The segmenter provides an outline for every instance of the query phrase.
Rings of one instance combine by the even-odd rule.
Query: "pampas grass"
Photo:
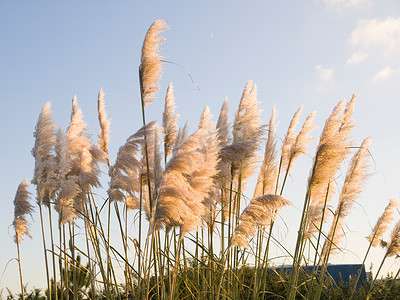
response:
[[[14,220],[12,224],[15,230],[15,237],[14,239],[17,246],[18,261],[20,277],[20,281],[21,289],[22,299],[24,299],[24,289],[22,275],[22,269],[21,260],[20,249],[19,245],[22,240],[24,235],[31,237],[28,230],[28,226],[29,224],[26,218],[27,216],[32,214],[33,210],[33,206],[29,202],[30,193],[27,188],[28,188],[29,184],[27,180],[23,180],[19,185],[14,199]]]
[[[343,219],[348,216],[356,200],[360,197],[363,187],[369,177],[368,166],[369,150],[368,150],[371,140],[370,136],[362,142],[359,150],[353,157],[346,175],[342,189],[340,194],[337,208],[334,214],[334,219],[330,230],[323,247],[321,256],[323,257],[327,256],[325,259],[327,263],[329,252],[335,250],[339,250],[339,241],[344,235],[342,231],[345,224]]]
[[[276,127],[275,122],[277,114],[276,110],[274,105],[271,115],[268,127],[268,135],[267,140],[265,144],[264,157],[260,169],[253,197],[254,198],[258,197],[265,194],[272,193],[275,189],[275,183],[278,170],[277,169],[278,165],[276,159],[276,136],[275,138]]]
[[[22,181],[18,187],[14,200],[14,218],[13,225],[15,229],[15,241],[18,245],[22,240],[24,235],[31,237],[28,230],[28,224],[27,218],[26,220],[27,215],[31,215],[33,211],[33,206],[29,203],[30,193],[28,190],[29,183],[26,179]]]
[[[98,117],[101,130],[98,133],[99,140],[98,141],[99,147],[107,156],[106,161],[107,159],[107,163],[109,166],[108,148],[109,141],[110,137],[110,120],[107,119],[107,116],[105,108],[104,99],[104,92],[101,88],[98,94]]]
[[[144,40],[142,48],[141,63],[139,68],[140,84],[144,107],[148,107],[155,99],[155,93],[159,90],[158,81],[160,80],[162,67],[161,63],[163,59],[163,57],[157,54],[160,49],[160,46],[165,40],[161,35],[161,33],[169,28],[164,20],[156,20],[151,26],[148,31]]]
[[[390,199],[389,203],[375,225],[367,239],[371,244],[374,247],[378,246],[383,235],[389,227],[390,223],[394,220],[394,216],[395,210],[399,205],[398,200],[395,198],[391,200]]]
[[[173,86],[171,82],[168,87],[166,96],[165,101],[163,116],[162,125],[163,123],[164,140],[164,144],[165,162],[171,153],[177,136],[178,128],[177,123],[178,115],[174,114],[175,106],[173,92]]]
[[[179,227],[182,235],[191,230],[196,230],[198,226],[202,225],[205,212],[204,200],[213,184],[212,178],[216,175],[218,159],[217,160],[218,147],[215,134],[206,129],[206,124],[200,123],[204,127],[199,127],[196,132],[189,136],[186,140],[174,153],[166,168],[158,193],[158,197],[154,217],[154,226],[158,226],[163,225],[168,230],[173,227]],[[201,120],[208,119],[208,116],[202,116]]]
[[[41,217],[43,242],[49,298],[78,298],[85,292],[90,299],[221,299],[263,299],[270,296],[289,299],[320,299],[323,293],[335,292],[337,288],[324,286],[327,281],[325,274],[330,255],[344,249],[340,242],[355,202],[359,199],[368,175],[370,137],[365,139],[350,162],[345,178],[337,180],[354,145],[351,135],[354,125],[353,117],[355,94],[349,102],[340,101],[325,122],[308,177],[301,217],[294,251],[281,238],[282,219],[277,218],[281,209],[292,204],[282,196],[300,156],[309,152],[315,112],[306,117],[301,129],[297,130],[303,106],[296,111],[282,140],[282,146],[278,147],[277,112],[274,105],[267,125],[264,121],[257,97],[257,85],[250,81],[245,85],[233,122],[229,123],[228,100],[224,100],[216,124],[207,105],[201,114],[197,128],[190,132],[187,124],[179,127],[172,82],[167,88],[161,127],[155,121],[146,123],[145,108],[155,101],[161,76],[163,57],[158,54],[164,39],[162,34],[167,28],[165,21],[159,20],[152,24],[144,40],[139,74],[143,127],[130,136],[119,149],[114,164],[109,163],[110,123],[105,110],[103,88],[99,92],[97,102],[100,127],[98,145],[94,145],[75,95],[72,101],[71,119],[66,133],[53,124],[49,103],[44,106],[35,129],[35,143],[32,153],[35,159],[34,180]],[[397,201],[392,200],[368,238],[369,248],[378,244],[393,217]],[[22,215],[32,210],[26,202],[17,202],[14,222],[17,247],[29,224]],[[91,284],[90,293],[78,285],[80,272],[78,252],[88,260],[87,280]],[[393,230],[384,259],[397,255],[400,248],[398,222]],[[285,259],[294,259],[291,274],[276,273],[276,257],[272,254],[280,252]],[[107,164],[109,185],[105,199],[99,193],[102,164]],[[52,208],[58,213],[59,242],[53,242]],[[251,199],[247,197],[249,182],[256,169],[259,169]],[[47,220],[50,226],[52,249],[46,247],[44,225]],[[53,253],[53,280],[49,278],[47,252]],[[299,274],[304,262],[314,267],[312,274]],[[339,202],[331,221],[328,217],[334,197]],[[42,204],[49,208],[48,221],[42,214]],[[81,232],[84,227],[86,250],[81,245]],[[57,274],[54,259],[56,252],[59,259],[59,274]],[[351,288],[346,295],[365,295]],[[118,222],[119,230],[112,229],[114,222]],[[269,245],[275,245],[277,252],[272,252]],[[341,186],[340,193],[336,193],[336,186]],[[262,143],[264,152],[258,153]],[[328,231],[325,227],[328,222],[331,226]],[[125,211],[120,213],[121,203]],[[114,237],[119,235],[119,244]]]
[[[291,202],[284,198],[280,196],[271,194],[266,194],[253,199],[245,209],[239,218],[239,224],[236,228],[231,240],[231,246],[241,246],[247,248],[248,246],[248,238],[255,236],[257,227],[265,228],[268,227],[275,218],[275,214],[281,210],[284,206],[291,205]]]

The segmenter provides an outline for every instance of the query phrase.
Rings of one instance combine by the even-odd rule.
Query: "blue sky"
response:
[[[2,112],[0,137],[2,166],[0,195],[2,199],[0,213],[1,271],[16,252],[12,238],[13,200],[17,186],[25,178],[32,178],[34,162],[30,152],[33,146],[33,131],[42,106],[51,100],[54,122],[64,130],[68,125],[72,98],[75,93],[95,140],[98,127],[96,108],[97,93],[103,86],[108,116],[112,119],[110,150],[111,162],[115,159],[118,148],[141,124],[138,78],[141,45],[146,31],[154,20],[166,19],[170,27],[161,53],[170,63],[165,63],[158,98],[147,110],[147,119],[161,121],[164,95],[169,82],[173,81],[180,126],[186,121],[194,128],[204,106],[209,105],[215,121],[224,98],[228,96],[231,121],[246,82],[251,79],[258,85],[260,108],[264,110],[262,118],[266,124],[274,103],[278,111],[278,136],[283,138],[292,115],[304,103],[303,121],[308,112],[317,111],[315,136],[318,137],[324,121],[338,101],[358,93],[355,116],[357,127],[353,134],[359,144],[368,135],[372,135],[373,174],[348,222],[345,253],[337,255],[334,261],[358,263],[367,247],[366,236],[391,197],[399,197],[400,139],[398,116],[400,109],[400,5],[397,1],[357,0],[261,1],[193,1],[17,1],[0,0],[0,79]],[[305,184],[315,147],[297,163],[285,196],[296,206],[283,212],[282,217],[287,220],[288,231],[282,224],[281,237],[287,237],[287,247],[293,247],[299,212],[305,192]],[[45,287],[38,213],[34,211],[31,229],[33,240],[25,239],[21,246],[25,282],[31,287]],[[14,260],[7,268],[0,282],[0,289],[7,287],[17,290],[17,266]],[[379,263],[382,252],[378,248],[367,262]],[[394,271],[399,266],[392,261],[386,265]],[[107,187],[107,177],[102,180]],[[191,82],[188,72],[196,83]]]

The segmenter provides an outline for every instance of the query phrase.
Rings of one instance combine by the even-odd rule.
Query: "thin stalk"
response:
[[[108,206],[107,225],[107,238],[106,242],[107,260],[107,282],[110,282],[111,271],[110,260],[111,262],[110,251],[110,235],[111,219],[111,200],[109,197],[108,202]]]
[[[178,249],[175,258],[175,263],[173,271],[173,275],[172,279],[171,290],[169,300],[170,300],[174,299],[175,285],[176,278],[178,270],[179,263],[180,257],[180,248],[183,238],[182,232],[181,231],[179,236],[178,243]]]
[[[385,261],[388,256],[387,255],[386,253],[378,269],[374,279],[373,282],[373,284],[376,280]]]
[[[260,239],[261,230],[258,227],[257,231],[256,248],[256,255],[254,264],[253,289],[253,298],[254,300],[258,299],[258,281],[257,283],[258,275],[259,263],[261,250]]]
[[[386,299],[388,294],[390,294],[391,291],[395,283],[397,278],[400,273],[400,268],[399,268],[396,274],[392,280],[392,281],[389,288],[389,292],[387,293],[385,293],[385,297],[382,299],[384,300]]]
[[[279,187],[280,172],[282,167],[282,163],[283,159],[281,155],[278,169],[276,184],[275,187],[275,193],[276,195]]]
[[[49,204],[48,208],[49,214],[50,233],[51,239],[52,254],[53,272],[53,277],[55,289],[55,299],[58,300],[57,285],[56,271],[55,256],[54,243],[53,236],[53,232],[52,219],[51,208]]]
[[[43,218],[42,205],[40,204],[38,204],[39,208],[41,224],[42,236],[43,245],[45,264],[46,274],[48,289],[49,297],[51,297],[51,287],[49,273],[48,265],[47,252],[46,244],[45,240],[44,223]]]
[[[95,218],[93,215],[93,210],[92,212],[92,216],[93,220],[98,220],[99,222],[96,221],[95,225],[97,225],[98,222],[99,227],[96,226],[94,232],[95,232],[94,240],[97,247],[97,250],[99,259],[99,263],[103,271],[102,274],[106,292],[107,299],[114,299],[114,294],[111,293],[110,287],[110,283],[107,279],[107,270],[104,270],[104,267],[102,263],[100,247],[97,232],[99,229],[101,236],[102,236],[105,243],[107,243],[102,223],[99,216],[100,216],[96,203],[95,203],[93,195],[91,193],[91,201],[89,201],[89,204],[92,211],[92,202],[95,209]],[[111,263],[107,259],[107,264]],[[113,270],[112,267],[111,270]]]
[[[128,299],[128,282],[131,287],[133,287],[132,279],[130,275],[131,273],[129,272],[128,263],[129,265],[128,254],[128,220],[127,222],[128,216],[128,208],[126,204],[126,202],[124,206],[125,218],[125,236],[124,243],[125,261],[126,259],[125,266],[125,273],[127,277],[126,284],[126,299]],[[133,293],[133,288],[131,289]]]
[[[141,297],[142,287],[141,289],[142,285],[141,279],[142,281],[141,262],[141,250],[142,230],[142,204],[143,198],[142,185],[142,181],[140,178],[139,199],[139,224],[138,243],[139,247],[138,264],[138,270],[139,276],[138,281],[139,297]]]
[[[196,272],[197,286],[200,286],[200,268],[199,251],[199,234],[197,229],[196,234],[196,238],[195,255],[195,261],[197,265]]]
[[[315,246],[315,251],[314,262],[312,272],[310,278],[311,278],[310,282],[311,286],[310,287],[310,291],[314,290],[313,289],[313,285],[314,281],[313,282],[314,275],[320,263],[321,257],[319,258],[319,262],[317,263],[319,245],[322,234],[322,230],[325,214],[328,197],[330,185],[329,181],[325,197],[324,205],[322,213],[322,216],[320,224],[319,230],[316,247]],[[338,220],[337,216],[335,218],[336,222],[334,226],[336,227]],[[309,293],[308,298],[311,299],[310,296],[311,298],[312,293]]]
[[[242,186],[242,170],[239,174],[238,181],[238,190],[236,200],[236,210],[235,223],[235,227],[237,227],[239,223],[240,210]],[[239,281],[237,280],[239,277],[239,265],[238,267],[239,259],[239,254],[240,250],[239,247],[235,247],[234,255],[234,259],[235,273],[236,274],[235,279],[235,286],[234,284],[235,290],[235,295],[238,299],[239,297]]]
[[[227,237],[230,238],[231,236],[231,228],[232,210],[233,191],[233,181],[234,173],[233,175],[233,170],[232,168],[231,173],[230,189],[229,194],[229,200],[228,219],[228,230]],[[227,268],[230,269],[230,251],[227,251],[227,255],[226,260],[227,264]],[[228,277],[228,282],[230,282],[230,276],[231,274],[229,272]],[[221,277],[221,281],[223,278],[224,277]],[[229,250],[229,246],[228,244],[228,248]]]
[[[367,298],[368,300],[371,296],[373,292],[375,287],[374,285],[377,279],[381,269],[385,261],[388,256],[387,253],[386,253],[381,263],[373,280],[371,284],[370,288],[368,292],[366,300]]]
[[[149,254],[150,256],[148,264],[147,273],[147,282],[146,295],[146,299],[149,299],[150,287],[150,280],[151,264],[154,247],[155,233],[155,225],[151,234],[150,249]]]
[[[288,163],[288,164],[285,174],[284,179],[282,183],[281,192],[280,190],[280,195],[282,195],[284,188],[289,172],[290,167],[292,162],[291,158]]]
[[[75,250],[75,245],[74,240],[75,242],[74,231],[74,225],[71,226],[71,223],[69,223],[70,242],[70,246],[72,243],[72,248],[70,248],[72,260],[73,284],[73,300],[76,300],[77,298],[77,290],[76,277],[76,273]]]
[[[65,231],[65,227],[63,224],[63,238],[64,254],[65,272],[65,285],[67,294],[66,295],[67,300],[69,300],[69,290],[70,292],[69,285],[69,281],[68,264],[69,264],[68,257],[66,249],[66,244],[65,235],[66,237]]]
[[[377,231],[375,231],[365,255],[360,269],[358,272],[357,277],[355,282],[354,287],[351,292],[350,299],[351,300],[353,299],[355,290],[356,290],[359,279],[360,279],[362,270],[365,265],[366,260],[370,250],[372,246],[372,240],[373,242],[377,233]]]
[[[221,192],[221,247],[220,254],[222,258],[222,256],[225,250],[225,224],[224,219],[225,207],[223,199],[224,199],[224,190],[222,187]]]
[[[59,222],[58,226],[59,232],[59,262],[60,278],[60,282],[61,300],[63,300],[64,282],[62,264],[62,234],[61,225]],[[57,285],[56,288],[57,290]]]
[[[114,201],[114,209],[116,213],[117,218],[121,234],[121,237],[124,249],[125,261],[124,273],[125,277],[125,291],[126,297],[128,294],[128,287],[130,283],[130,277],[128,273],[128,268],[127,263],[128,265],[127,248],[127,242],[126,235],[127,229],[125,225],[125,232],[123,226],[121,219],[120,213],[118,208],[118,204]],[[126,212],[126,204],[125,207],[124,212]],[[127,222],[125,222],[126,226]]]
[[[308,185],[304,203],[303,210],[299,227],[296,244],[295,251],[293,258],[292,272],[290,278],[288,295],[286,299],[289,300],[294,300],[297,293],[297,284],[298,276],[301,260],[302,253],[301,252],[301,248],[303,247],[304,237],[304,232],[306,224],[306,221],[308,217],[308,208],[310,203],[311,197],[311,184],[313,180],[315,173],[316,166],[316,162],[314,162],[311,178]]]
[[[214,228],[214,222],[215,218],[213,216],[213,220],[211,224],[211,228],[208,228],[208,240],[209,256],[208,271],[209,285],[211,293],[210,297],[211,299],[214,295],[214,288],[213,284],[214,280],[214,274],[215,270],[214,265],[214,258],[213,239],[213,232],[212,228]]]
[[[225,254],[222,258],[223,259],[222,264],[223,270],[222,268],[221,275],[221,276],[216,295],[215,300],[219,300],[220,291],[222,286],[223,280],[224,275],[226,270],[225,263],[226,262],[229,255],[230,249],[232,247],[228,247]]]
[[[170,256],[170,245],[169,232],[165,232],[165,254],[164,258],[166,261],[167,276],[168,280],[167,279],[165,287],[167,293],[170,292],[171,277],[170,268],[171,263]],[[165,261],[164,264],[165,266]]]
[[[89,216],[87,208],[87,204],[85,203],[83,207],[84,211],[84,219],[85,233],[86,241],[87,253],[89,264],[90,279],[91,289],[91,293],[92,299],[95,299],[96,297],[95,285],[94,280],[94,275],[92,262],[90,253],[89,240],[89,233],[88,235],[89,226],[88,222]]]
[[[324,258],[321,272],[319,278],[319,285],[316,293],[314,297],[315,300],[319,300],[321,296],[323,283],[325,275],[325,271],[326,272],[330,254],[332,248],[334,235],[336,231],[336,228],[339,220],[340,210],[335,217],[333,234],[329,243],[329,248]],[[322,228],[322,226],[320,229],[321,232]]]
[[[274,225],[274,221],[272,221],[270,225],[270,227],[266,245],[266,247],[263,260],[262,268],[261,281],[267,274],[264,275],[264,272],[267,273],[268,267],[269,250],[272,233],[272,230]],[[267,289],[266,288],[266,280],[263,280],[263,290]]]
[[[22,297],[23,300],[25,299],[24,288],[23,283],[22,272],[20,250],[19,243],[18,241],[16,242],[17,248],[18,262],[20,278],[21,293]]]
[[[147,141],[147,137],[146,130],[144,133],[145,149],[146,164],[147,172],[148,194],[149,192],[149,211],[152,212],[151,190],[150,175],[149,163],[148,150]],[[144,127],[146,123],[145,118],[145,109],[143,93],[143,83],[140,70],[140,65],[139,68],[139,75],[140,89],[141,101],[141,105],[142,117],[143,125]]]
[[[158,269],[157,269],[159,265],[158,259],[159,247],[160,249],[159,245],[157,237],[158,237],[159,232],[158,229],[155,233],[155,237],[153,241],[154,245],[153,247],[154,263],[153,265],[154,269],[154,273],[157,290],[157,297],[161,296],[160,295],[160,285],[158,284],[159,282],[159,276]]]

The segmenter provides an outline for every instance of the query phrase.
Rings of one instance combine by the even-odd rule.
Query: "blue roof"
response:
[[[360,269],[361,269],[360,279],[357,284],[357,290],[362,281],[366,280],[367,276],[366,277],[365,267],[360,264],[339,264],[335,265],[327,265],[327,272],[335,282],[337,285],[341,280],[345,283],[349,283],[351,278],[356,278]],[[275,268],[278,271],[282,269],[289,271],[292,269],[292,266],[284,266]],[[309,266],[307,267],[303,267],[303,269],[307,270],[311,273],[314,266]],[[319,266],[318,271],[322,270]]]

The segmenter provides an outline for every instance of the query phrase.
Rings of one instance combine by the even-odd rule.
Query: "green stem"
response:
[[[46,274],[48,289],[49,297],[51,297],[51,287],[49,273],[48,265],[47,252],[46,244],[45,240],[44,223],[43,218],[42,205],[40,204],[38,204],[39,208],[41,224],[42,236],[43,245],[45,264]]]
[[[180,253],[180,248],[183,238],[182,232],[180,232],[180,235],[178,241],[178,249],[176,253],[175,259],[175,263],[173,271],[173,275],[172,279],[171,290],[169,300],[170,300],[174,299],[175,285],[176,278],[178,270],[179,263],[180,257],[179,259]]]
[[[25,299],[24,289],[22,275],[22,269],[21,264],[20,251],[19,242],[18,240],[16,241],[17,249],[18,260],[19,272],[20,278],[21,294],[23,300]],[[16,235],[16,240],[17,238],[17,233]]]
[[[48,207],[49,214],[50,230],[51,242],[52,254],[53,272],[53,277],[55,289],[55,299],[58,300],[57,285],[56,271],[55,256],[54,244],[53,235],[52,217],[50,203]]]

